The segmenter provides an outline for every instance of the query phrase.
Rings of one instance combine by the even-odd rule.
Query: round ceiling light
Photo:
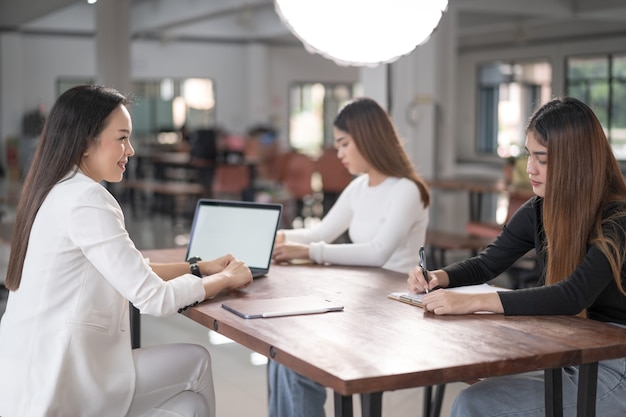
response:
[[[283,22],[295,36],[301,40],[309,53],[317,53],[341,65],[364,66],[375,66],[379,64],[393,62],[402,56],[410,53],[419,45],[427,40],[438,25],[448,5],[448,0],[275,0],[275,9]]]

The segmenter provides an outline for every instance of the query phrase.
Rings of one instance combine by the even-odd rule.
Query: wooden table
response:
[[[365,394],[365,415],[381,415],[380,392],[545,369],[547,416],[561,416],[562,408],[560,390],[561,366],[581,365],[581,381],[579,385],[578,416],[594,416],[598,361],[626,356],[626,330],[592,320],[569,316],[510,316],[483,314],[456,316],[436,316],[419,308],[388,299],[387,293],[405,289],[406,275],[381,269],[308,265],[272,265],[267,277],[257,279],[245,290],[219,296],[186,311],[189,318],[234,340],[250,349],[269,357],[335,391],[335,416],[352,416],[352,394]],[[232,297],[254,299],[305,295],[323,296],[345,304],[344,312],[265,319],[245,320],[221,308],[221,302]],[[184,249],[143,251],[144,255],[157,262],[179,261],[184,258]]]

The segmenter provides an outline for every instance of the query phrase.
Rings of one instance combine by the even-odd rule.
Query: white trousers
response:
[[[203,346],[191,344],[167,344],[141,348],[133,350],[136,376],[136,385],[134,397],[126,417],[215,417],[215,398],[210,357],[209,353]]]

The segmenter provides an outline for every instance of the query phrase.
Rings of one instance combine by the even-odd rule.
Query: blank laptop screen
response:
[[[247,203],[239,202],[221,202],[213,200],[200,200],[197,207],[191,232],[187,254],[187,258],[198,256],[205,260],[211,260],[229,253],[243,261],[251,268],[269,269],[274,241],[280,218],[281,206],[276,204]]]

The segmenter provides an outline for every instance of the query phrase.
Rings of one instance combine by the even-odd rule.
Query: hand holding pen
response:
[[[425,253],[422,246],[419,251],[419,264],[414,268],[410,271],[407,280],[409,291],[416,294],[424,292],[429,293],[430,289],[430,285],[432,281],[428,272]],[[436,281],[436,277],[432,277]]]
[[[421,268],[424,279],[426,283],[425,289],[425,293],[428,294],[429,292],[429,278],[424,247],[422,246],[419,251],[419,256],[420,258],[419,265]]]
[[[449,277],[446,271],[442,269],[438,269],[433,271],[429,271],[427,265],[427,260],[424,249],[422,246],[419,251],[419,264],[409,271],[407,282],[409,292],[416,294],[422,293],[423,292],[428,294],[431,289],[445,288],[449,286]]]

